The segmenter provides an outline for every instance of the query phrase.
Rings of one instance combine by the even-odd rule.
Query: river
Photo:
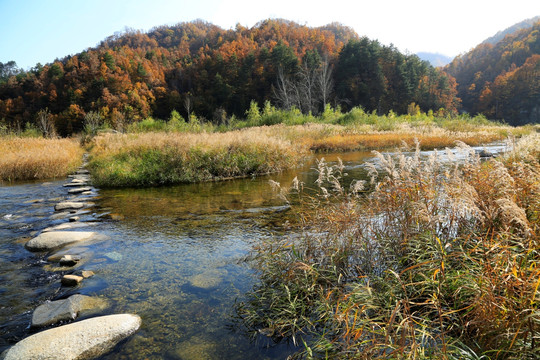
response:
[[[278,198],[267,182],[271,179],[287,186],[295,176],[308,185],[313,184],[317,176],[313,161],[303,167],[276,175],[219,182],[141,189],[101,189],[92,200],[95,204],[80,215],[80,222],[89,222],[91,230],[106,235],[109,239],[72,246],[85,256],[81,268],[96,273],[76,288],[61,287],[59,279],[66,271],[58,271],[45,261],[48,254],[27,252],[23,244],[46,227],[66,222],[65,218],[55,219],[54,204],[67,197],[67,190],[62,185],[65,181],[22,183],[0,186],[0,352],[21,339],[37,331],[29,327],[33,310],[44,301],[64,298],[75,293],[100,297],[109,301],[109,307],[101,314],[134,313],[142,317],[142,328],[101,359],[283,359],[298,349],[286,342],[276,344],[261,335],[254,340],[245,335],[235,318],[234,306],[257,282],[257,273],[243,260],[260,241],[282,236],[291,231],[284,224],[294,216],[284,201]],[[349,179],[365,178],[366,171],[362,164],[373,156],[369,153],[354,152],[338,154],[345,164]],[[329,163],[337,162],[337,154],[324,155]],[[500,151],[501,146],[494,146],[489,151]]]

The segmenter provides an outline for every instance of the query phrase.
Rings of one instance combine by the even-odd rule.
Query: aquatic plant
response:
[[[236,308],[244,325],[253,336],[271,336],[275,341],[290,339],[305,348],[295,356],[300,358],[417,359],[515,359],[539,357],[540,315],[538,304],[540,245],[540,135],[527,136],[517,143],[514,151],[498,158],[482,161],[465,143],[458,144],[465,158],[460,164],[447,162],[455,155],[449,151],[444,155],[435,153],[427,159],[422,159],[418,147],[413,155],[377,155],[377,162],[368,166],[369,181],[355,182],[347,190],[342,186],[343,169],[341,165],[329,166],[323,162],[319,162],[315,198],[303,195],[307,208],[297,206],[298,218],[304,219],[303,235],[264,242],[256,247],[251,260],[259,272],[261,281]],[[299,185],[287,190],[278,188],[282,197]]]

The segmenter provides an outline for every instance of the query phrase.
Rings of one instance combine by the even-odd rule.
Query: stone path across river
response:
[[[132,314],[119,314],[94,317],[41,331],[20,341],[0,355],[0,360],[23,359],[93,359],[108,352],[119,342],[136,332],[142,323],[140,317]],[[85,153],[83,166],[72,175],[67,176],[71,181],[63,185],[72,199],[58,202],[54,207],[55,213],[50,219],[67,219],[69,222],[43,229],[40,234],[28,241],[25,246],[28,251],[37,252],[59,250],[56,254],[50,255],[46,261],[58,264],[54,266],[47,264],[44,268],[54,272],[60,269],[71,273],[65,274],[61,280],[63,286],[77,286],[87,278],[94,275],[93,271],[79,269],[75,273],[75,268],[84,263],[84,256],[89,254],[85,247],[71,248],[64,248],[69,245],[103,240],[108,238],[97,231],[80,231],[76,228],[90,226],[96,224],[79,222],[80,216],[84,214],[86,209],[93,205],[87,196],[95,194],[95,189],[89,186],[91,182],[89,172],[84,168],[86,164],[86,155]],[[68,321],[76,320],[80,313],[98,313],[107,308],[107,301],[100,298],[81,295],[73,295],[68,298],[46,302],[37,307],[33,313],[31,326],[36,327],[45,327]]]

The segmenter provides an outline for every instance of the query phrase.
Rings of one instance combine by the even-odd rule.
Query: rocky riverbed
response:
[[[44,329],[21,340],[0,355],[0,359],[8,360],[35,359],[56,359],[60,360],[75,359],[93,359],[107,353],[119,342],[135,333],[141,325],[141,318],[133,314],[100,315],[108,306],[107,299],[75,294],[65,299],[44,302],[33,311],[30,327]],[[91,180],[84,164],[75,174],[69,176],[69,181],[63,185],[67,190],[68,198],[57,202],[54,206],[55,214],[50,218],[54,220],[65,219],[67,222],[44,229],[24,245],[29,252],[51,252],[43,268],[47,271],[63,273],[60,281],[63,287],[77,287],[86,279],[95,275],[93,271],[84,268],[88,253],[82,250],[87,243],[106,240],[107,236],[100,234],[96,222],[88,223],[80,222],[80,216],[87,214],[86,210],[94,205],[91,199],[97,195],[97,190],[90,186]],[[83,314],[91,317],[81,321],[76,320]],[[83,229],[92,227],[93,232]]]

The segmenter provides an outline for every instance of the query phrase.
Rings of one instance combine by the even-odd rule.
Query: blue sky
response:
[[[147,31],[156,26],[200,19],[208,21],[227,29],[232,28],[238,23],[249,27],[266,18],[283,18],[311,26],[318,26],[336,21],[353,28],[358,33],[380,41],[384,44],[392,43],[402,51],[415,52],[423,51],[436,52],[452,56],[466,52],[486,38],[520,21],[540,14],[540,0],[449,0],[445,1],[431,0],[313,0],[309,1],[277,0],[266,1],[240,0],[151,0],[0,0],[0,62],[15,61],[22,69],[27,69],[39,62],[44,64],[97,45],[103,39],[127,27]]]

